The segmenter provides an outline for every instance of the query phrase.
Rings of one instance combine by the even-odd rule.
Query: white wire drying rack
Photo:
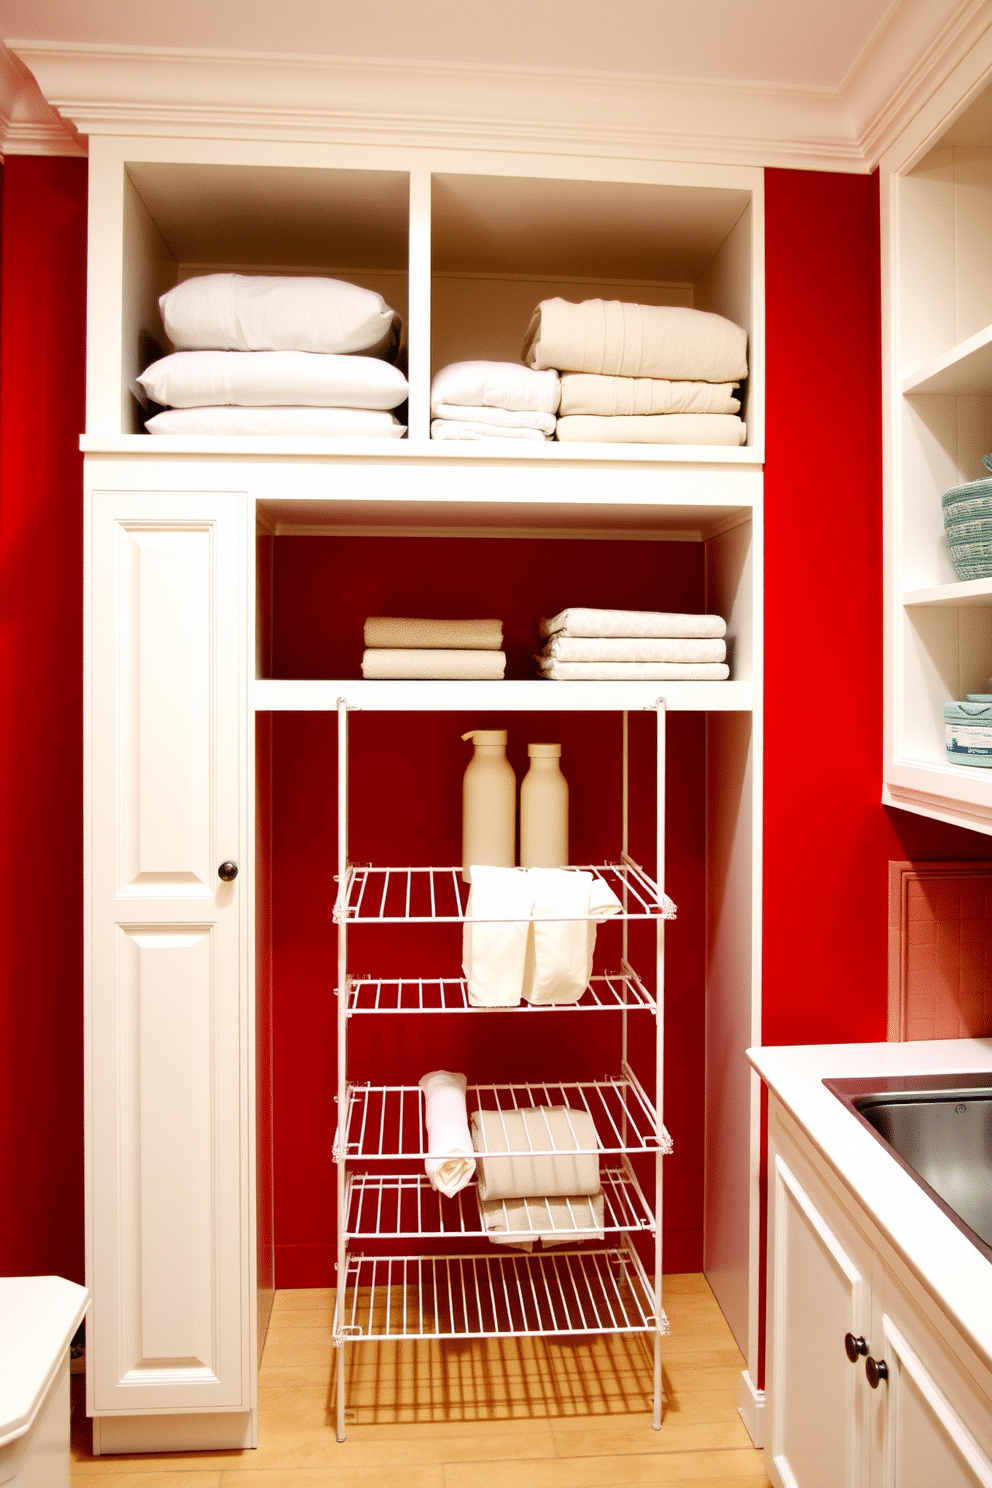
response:
[[[385,979],[351,974],[348,979],[348,1014],[401,1013],[411,1014],[465,1012],[479,1013],[506,1012],[506,1008],[473,1005],[469,1000],[466,978],[429,978]],[[655,1012],[654,999],[632,968],[594,976],[580,1000],[574,1003],[537,1005],[524,1001],[511,1011],[553,1012],[594,1011],[618,1011],[642,1008]]]

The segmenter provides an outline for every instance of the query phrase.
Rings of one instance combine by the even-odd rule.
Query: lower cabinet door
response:
[[[852,1364],[844,1347],[847,1334],[870,1347],[872,1247],[806,1168],[801,1158],[773,1127],[770,1133],[769,1170],[770,1199],[766,1389],[770,1425],[765,1466],[776,1488],[859,1488],[867,1482],[867,1388],[860,1353]]]

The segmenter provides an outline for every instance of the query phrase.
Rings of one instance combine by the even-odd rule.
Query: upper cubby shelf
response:
[[[989,396],[992,385],[992,325],[984,327],[966,340],[919,369],[903,381],[902,392],[907,395]]]

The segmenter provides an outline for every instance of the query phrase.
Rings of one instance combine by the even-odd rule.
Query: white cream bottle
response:
[[[520,863],[522,867],[559,868],[568,865],[568,786],[559,766],[561,744],[537,743],[528,745],[529,769],[521,785],[520,802]]]

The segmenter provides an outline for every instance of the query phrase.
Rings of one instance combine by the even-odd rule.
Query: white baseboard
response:
[[[93,1417],[93,1451],[96,1456],[126,1453],[226,1450],[257,1447],[257,1424],[254,1411]]]
[[[742,1371],[738,1405],[738,1412],[756,1448],[764,1448],[765,1392],[756,1388],[748,1372]]]

